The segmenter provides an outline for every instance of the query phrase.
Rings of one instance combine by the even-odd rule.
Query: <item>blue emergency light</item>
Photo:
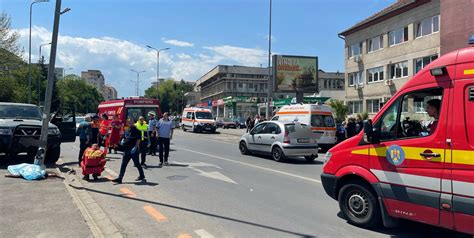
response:
[[[471,35],[470,39],[469,40],[469,44],[474,44],[474,35]]]

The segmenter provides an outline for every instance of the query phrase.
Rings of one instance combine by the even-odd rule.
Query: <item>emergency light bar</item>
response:
[[[472,35],[469,40],[468,43],[469,44],[474,44],[474,35]]]

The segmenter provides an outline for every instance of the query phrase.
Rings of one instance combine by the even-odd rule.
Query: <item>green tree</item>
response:
[[[3,11],[0,15],[0,48],[8,51],[18,56],[20,56],[22,52],[20,47],[19,40],[20,36],[19,33],[11,30],[11,20],[9,16],[4,12]]]
[[[193,91],[193,86],[183,80],[178,82],[171,79],[167,79],[159,85],[158,89],[155,87],[151,87],[145,90],[145,97],[152,98],[158,98],[160,101],[161,112],[169,112],[182,110],[185,103],[183,95],[188,92]]]
[[[67,75],[64,79],[57,82],[59,100],[62,108],[75,108],[77,113],[83,113],[96,112],[98,106],[104,99],[101,93],[94,87],[88,84],[78,76],[74,75]]]
[[[335,113],[336,117],[335,119],[337,123],[340,123],[344,121],[349,111],[349,109],[345,104],[344,106],[344,102],[339,100],[330,100],[329,105]]]

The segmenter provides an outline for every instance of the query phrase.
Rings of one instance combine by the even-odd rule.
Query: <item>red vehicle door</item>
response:
[[[451,149],[452,157],[451,171],[452,181],[452,214],[454,221],[454,229],[458,231],[474,234],[474,119],[472,118],[474,114],[474,78],[469,79],[464,79],[455,81],[454,101],[453,115],[456,115],[456,118],[451,125],[452,129]]]
[[[379,179],[384,199],[384,203],[389,214],[394,217],[409,219],[435,225],[439,225],[440,209],[441,180],[445,165],[446,137],[447,130],[450,88],[451,81],[446,81],[422,85],[410,88],[401,92],[399,97],[388,107],[374,125],[374,129],[380,131],[380,143],[371,145],[369,150],[371,171]],[[430,115],[426,109],[428,104],[440,104],[439,115]]]

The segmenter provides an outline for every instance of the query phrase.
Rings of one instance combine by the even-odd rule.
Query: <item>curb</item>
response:
[[[63,182],[65,186],[82,215],[90,229],[93,236],[98,238],[111,237],[115,237],[120,238],[124,237],[99,205],[86,190],[82,190],[85,188],[82,184],[73,173],[65,173],[61,171],[59,167],[55,167],[58,173],[63,175],[64,179]],[[61,159],[57,161],[63,165],[65,162]],[[74,172],[73,168],[69,170]],[[65,168],[69,168],[66,165]]]

